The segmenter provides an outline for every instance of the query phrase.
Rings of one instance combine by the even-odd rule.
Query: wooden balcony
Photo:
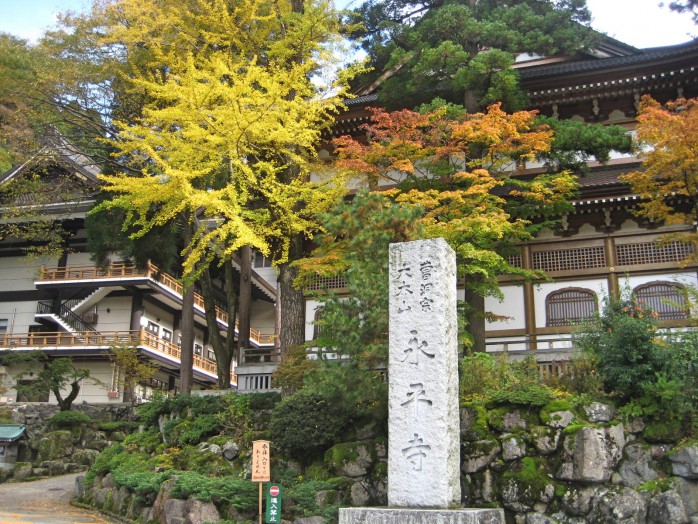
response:
[[[154,265],[150,263],[143,269],[138,269],[135,265],[120,263],[115,263],[104,269],[94,266],[56,266],[52,267],[42,266],[38,282],[97,281],[116,281],[126,279],[143,278],[160,285],[173,292],[181,299],[183,295],[183,285],[174,277],[161,271]],[[276,335],[263,333],[250,328],[250,340],[259,346],[273,346]],[[227,312],[216,306],[216,318],[225,325],[229,325],[229,316]],[[196,293],[194,301],[196,308],[205,313],[204,299],[200,294]],[[239,323],[236,323],[235,329],[239,329]]]
[[[105,349],[110,346],[116,344],[138,347],[150,352],[170,357],[177,362],[181,362],[181,348],[170,341],[159,338],[143,329],[136,331],[92,332],[79,332],[75,333],[59,332],[10,334],[0,334],[0,349],[52,350],[69,349]],[[194,368],[209,375],[217,376],[216,361],[194,354]]]

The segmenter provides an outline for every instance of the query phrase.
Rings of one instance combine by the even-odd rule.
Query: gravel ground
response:
[[[109,524],[116,521],[109,520],[98,512],[74,507],[70,505],[70,499],[74,496],[75,488],[75,478],[85,473],[78,473],[29,482],[0,484],[0,524]]]

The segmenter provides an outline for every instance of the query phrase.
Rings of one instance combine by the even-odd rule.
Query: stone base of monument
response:
[[[505,524],[504,510],[500,508],[476,509],[455,509],[451,510],[441,509],[396,508],[339,508],[339,524]]]

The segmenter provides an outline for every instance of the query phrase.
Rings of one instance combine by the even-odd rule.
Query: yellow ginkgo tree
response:
[[[328,2],[313,0],[121,0],[105,4],[105,45],[132,61],[133,67],[125,68],[123,81],[132,99],[139,94],[144,104],[140,118],[114,122],[121,132],[112,143],[116,156],[131,167],[102,178],[112,197],[99,207],[124,209],[127,227],[136,237],[182,216],[192,217],[192,237],[185,250],[184,271],[193,277],[214,258],[227,259],[244,246],[252,246],[273,259],[280,272],[281,316],[280,347],[303,342],[304,313],[300,293],[291,286],[294,276],[287,262],[301,255],[302,242],[318,229],[317,214],[332,205],[345,192],[345,182],[326,172],[316,153],[322,131],[328,127],[344,96],[343,74],[331,85],[319,87],[316,79],[321,68],[330,62],[339,27],[339,17]]]

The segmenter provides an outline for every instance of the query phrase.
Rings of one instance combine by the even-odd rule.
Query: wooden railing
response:
[[[184,289],[181,283],[174,277],[160,270],[154,265],[150,263],[142,270],[131,264],[115,263],[104,269],[93,266],[60,266],[50,267],[42,266],[40,271],[39,280],[43,282],[57,282],[69,280],[88,280],[117,279],[138,277],[147,278],[164,286],[182,297]],[[250,328],[250,339],[258,345],[273,345],[276,337],[272,334],[265,334]],[[216,318],[224,324],[229,324],[229,316],[227,312],[216,306]],[[194,303],[197,308],[205,312],[204,298],[199,294],[195,293]],[[237,330],[240,323],[236,323]]]
[[[139,331],[120,331],[98,333],[89,331],[73,333],[61,332],[10,334],[0,334],[0,349],[8,349],[31,348],[39,349],[58,348],[73,348],[96,347],[104,348],[116,344],[121,344],[131,346],[140,346],[152,351],[169,356],[181,361],[181,348],[169,341],[159,338],[143,329]],[[216,362],[202,356],[194,354],[194,367],[216,376],[217,372]]]

